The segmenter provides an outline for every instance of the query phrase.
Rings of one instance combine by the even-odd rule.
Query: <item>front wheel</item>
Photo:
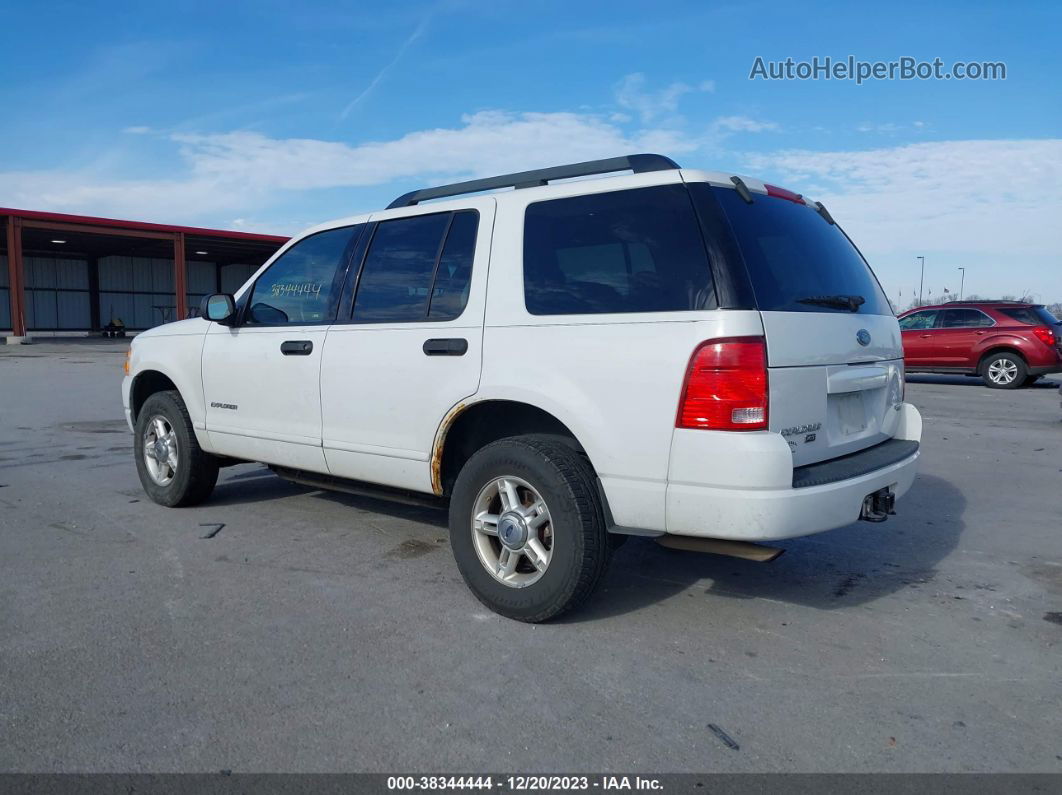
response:
[[[208,497],[216,484],[219,468],[217,459],[201,449],[196,438],[187,409],[179,393],[174,390],[154,393],[145,401],[137,416],[134,446],[138,474],[145,492],[155,502],[168,507],[180,507],[198,504]]]
[[[989,356],[983,363],[981,373],[985,384],[990,388],[1007,389],[1014,389],[1023,385],[1027,375],[1027,369],[1024,361],[1018,355],[1002,352]]]
[[[451,496],[449,520],[452,549],[461,574],[476,597],[490,609],[509,618],[534,623],[545,621],[579,605],[591,594],[607,568],[612,552],[593,471],[587,461],[576,451],[561,442],[541,436],[527,435],[497,441],[476,452],[460,471]]]

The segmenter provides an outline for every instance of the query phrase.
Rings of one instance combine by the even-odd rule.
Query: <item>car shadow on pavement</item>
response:
[[[676,551],[661,547],[650,539],[632,538],[618,550],[603,586],[584,608],[560,620],[564,623],[582,622],[632,612],[684,593],[714,599],[763,599],[823,610],[843,609],[873,601],[904,589],[923,587],[935,578],[937,566],[956,546],[964,527],[963,517],[966,501],[958,489],[942,478],[919,474],[912,491],[897,504],[898,515],[881,524],[862,522],[817,535],[777,542],[787,551],[772,563],[760,563],[714,555]]]
[[[302,495],[307,495],[345,505],[356,510],[378,513],[444,528],[448,525],[446,511],[438,508],[398,502],[393,500],[319,489],[314,487],[291,482],[280,477],[264,466],[256,465],[252,468],[226,476],[225,469],[207,505],[213,507],[260,503]]]

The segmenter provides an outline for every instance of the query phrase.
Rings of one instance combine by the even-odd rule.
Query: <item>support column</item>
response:
[[[176,320],[184,320],[187,316],[187,278],[185,253],[185,237],[183,231],[174,234],[174,262],[176,305]]]
[[[9,274],[9,286],[10,312],[13,338],[24,338],[26,334],[24,308],[25,304],[24,283],[24,269],[22,251],[22,236],[21,219],[15,216],[9,216],[7,224],[7,251]]]
[[[89,297],[90,327],[91,331],[99,331],[102,329],[100,318],[99,275],[99,263],[98,258],[94,256],[89,256],[87,263],[87,271],[89,291]]]

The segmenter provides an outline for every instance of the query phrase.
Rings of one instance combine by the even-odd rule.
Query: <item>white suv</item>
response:
[[[204,301],[203,316],[157,327],[134,338],[122,391],[140,478],[151,499],[169,507],[195,504],[211,494],[220,466],[245,461],[266,462],[281,477],[321,487],[448,503],[452,550],[469,588],[491,609],[518,620],[545,621],[585,599],[603,575],[617,541],[628,535],[655,536],[672,546],[771,557],[754,543],[811,534],[865,519],[883,521],[914,479],[921,429],[920,414],[904,400],[903,353],[897,320],[870,267],[821,204],[756,180],[682,168],[660,155],[634,155],[422,190],[401,196],[385,210],[320,225],[289,241],[235,296],[213,295]]]

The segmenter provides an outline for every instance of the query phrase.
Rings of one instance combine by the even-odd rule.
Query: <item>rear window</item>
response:
[[[531,203],[526,210],[524,240],[525,307],[533,315],[624,313],[710,309],[718,307],[707,255],[688,193],[682,185],[668,185],[588,195]]]
[[[892,315],[893,311],[876,278],[862,257],[838,226],[830,224],[814,209],[791,201],[757,194],[752,204],[746,203],[734,189],[713,187],[713,192],[726,215],[745,261],[758,309],[765,311],[847,312],[848,308],[809,303],[808,299],[832,296],[861,296],[865,301],[857,310],[861,314]]]
[[[948,309],[943,312],[942,328],[953,328],[986,327],[994,325],[993,321],[981,311],[974,309]]]
[[[1028,325],[1055,325],[1059,323],[1059,320],[1043,306],[1038,306],[1034,307],[996,307],[997,311],[1006,316],[1020,323]]]

